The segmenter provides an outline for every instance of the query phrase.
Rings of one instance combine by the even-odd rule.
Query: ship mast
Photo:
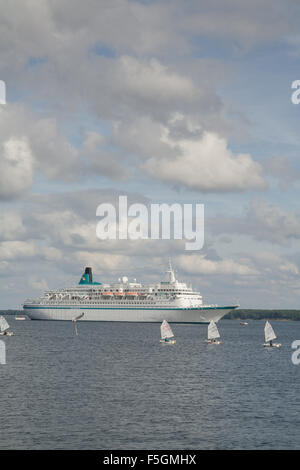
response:
[[[176,281],[176,280],[173,268],[172,269],[171,258],[169,258],[169,270],[165,272],[169,275],[169,282],[171,283],[175,283]]]

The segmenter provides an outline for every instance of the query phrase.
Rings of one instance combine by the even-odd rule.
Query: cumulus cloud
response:
[[[112,66],[116,68],[112,76],[115,81],[115,87],[116,91],[119,89],[126,92],[126,96],[135,99],[141,99],[159,105],[172,102],[174,100],[187,102],[191,103],[198,98],[199,92],[191,80],[186,76],[182,76],[153,58],[147,61],[138,60],[129,56],[123,56],[117,61],[113,61]]]
[[[279,185],[282,190],[286,190],[295,182],[300,180],[300,171],[293,167],[289,158],[284,156],[279,156],[275,157],[271,157],[266,159],[263,163],[265,169],[265,173],[279,181]]]
[[[149,158],[154,155],[158,157],[167,156],[172,157],[175,151],[160,139],[162,130],[161,123],[146,115],[142,115],[139,119],[135,119],[126,121],[113,121],[113,133],[112,142],[127,152],[129,159],[134,155],[141,159]]]
[[[29,130],[29,136],[36,160],[37,168],[41,170],[48,179],[57,179],[66,181],[75,179],[78,177],[79,165],[79,152],[60,131],[57,121],[53,118],[43,118],[33,121]]]
[[[120,162],[120,156],[110,149],[105,147],[106,141],[103,135],[93,131],[87,131],[85,135],[81,152],[86,161],[85,170],[90,173],[105,176],[113,180],[126,180],[129,175],[129,170]]]
[[[79,176],[79,152],[61,132],[56,119],[41,117],[21,105],[8,104],[0,108],[0,138],[2,142],[0,146],[0,199],[7,199],[18,196],[31,187],[34,181],[34,176],[37,171],[43,173],[46,178],[66,181],[71,180]]]
[[[113,180],[123,180],[135,172],[130,152],[149,158],[144,167],[149,176],[156,178],[159,171],[162,180],[206,191],[231,191],[263,187],[264,183],[260,174],[260,167],[247,155],[238,155],[234,157],[226,147],[221,149],[225,161],[218,173],[224,173],[224,178],[216,172],[216,185],[212,182],[211,167],[215,164],[219,167],[219,160],[210,155],[208,159],[204,159],[206,136],[215,136],[216,153],[220,150],[220,140],[214,129],[225,129],[224,105],[212,87],[208,71],[198,74],[197,80],[173,62],[168,62],[165,56],[155,57],[167,37],[168,46],[174,47],[173,36],[181,39],[181,33],[173,30],[173,15],[178,16],[179,4],[170,13],[165,3],[143,5],[138,2],[121,1],[112,8],[109,2],[102,2],[100,12],[98,3],[92,0],[85,7],[76,2],[76,9],[69,1],[51,2],[43,0],[30,19],[28,12],[30,4],[24,6],[24,16],[19,12],[14,19],[14,25],[19,25],[22,17],[22,30],[25,38],[21,45],[16,43],[8,28],[12,20],[10,8],[3,18],[6,28],[2,38],[7,51],[11,46],[25,69],[26,94],[37,104],[50,102],[57,113],[84,109],[112,123],[113,131],[112,146],[109,141],[95,140],[95,131],[87,131],[81,154],[60,130],[57,120],[52,117],[41,117],[28,129],[29,139],[35,159],[36,168],[48,178],[69,181],[75,179],[79,172],[81,176],[100,175]],[[148,39],[152,38],[152,47],[149,43],[145,47],[149,54],[138,55],[135,44],[143,51],[141,29]],[[160,138],[161,128],[166,126],[170,134],[168,141]],[[204,176],[201,182],[195,180],[195,175],[199,170]],[[40,15],[45,25],[42,33],[37,19]],[[104,47],[108,45],[119,53],[106,53]],[[200,129],[207,132],[202,138],[195,138]],[[165,32],[155,37],[162,24]],[[194,152],[202,154],[201,158],[190,156]],[[188,9],[181,14],[191,14]],[[213,161],[209,168],[207,160]],[[117,38],[121,33],[122,41]]]
[[[279,243],[285,243],[291,238],[300,239],[300,221],[299,214],[286,210],[277,205],[268,203],[259,199],[255,199],[251,205],[248,214],[248,219],[252,227],[252,232],[255,233],[257,238],[264,239]]]
[[[290,10],[287,16],[286,6],[279,1],[265,0],[263,2],[259,0],[255,0],[251,2],[241,2],[238,0],[230,0],[225,3],[221,0],[214,0],[209,3],[192,0],[189,5],[183,18],[181,28],[191,35],[191,33],[201,36],[212,36],[235,41],[244,48],[248,48],[261,43],[267,43],[283,37],[288,37],[291,31],[296,31],[296,22],[292,12],[295,12],[293,2],[288,2]],[[176,2],[180,6],[180,2]]]
[[[216,217],[210,219],[206,224],[213,233],[227,234],[225,233],[237,234],[241,234],[255,239],[261,241],[266,241],[283,245],[290,245],[291,241],[300,239],[300,214],[295,211],[290,211],[276,204],[270,203],[256,197],[245,209],[243,215],[236,217],[223,217],[221,214]]]
[[[33,182],[34,174],[34,160],[31,148],[26,138],[25,137],[20,139],[14,138],[10,138],[2,143],[0,151],[0,199],[6,199],[20,195],[21,193],[30,188]]]
[[[26,228],[24,224],[23,219],[21,214],[15,211],[10,210],[6,210],[0,214],[0,240],[7,240],[5,241],[14,240],[20,240],[26,233]]]
[[[24,259],[28,258],[41,257],[46,260],[56,261],[60,259],[61,257],[60,251],[54,247],[48,246],[44,246],[39,244],[33,240],[19,241],[13,240],[15,241],[3,241],[0,245],[0,258],[6,261],[11,260],[17,260]]]
[[[93,131],[87,131],[85,134],[85,138],[83,144],[83,151],[86,152],[94,152],[105,143],[105,137],[97,132]]]
[[[261,165],[253,160],[249,154],[240,154],[234,155],[232,151],[228,148],[226,140],[211,132],[204,132],[200,138],[187,140],[185,139],[174,140],[170,137],[168,128],[164,132],[161,138],[172,149],[177,150],[178,154],[175,158],[171,159],[154,157],[147,160],[143,167],[152,177],[157,178],[170,183],[177,183],[189,188],[207,192],[212,191],[216,192],[229,191],[243,191],[249,189],[262,189],[266,188],[266,183],[262,175],[262,169]]]
[[[68,90],[59,90],[59,83],[53,83],[63,101],[72,93],[76,104],[81,93],[82,83],[85,83],[84,98],[89,110],[102,118],[125,121],[137,119],[142,115],[149,116],[159,121],[164,122],[169,119],[170,114],[179,110],[191,113],[199,113],[206,114],[207,121],[218,121],[218,116],[222,110],[224,104],[214,91],[207,78],[208,72],[204,78],[198,78],[197,85],[186,71],[180,71],[175,65],[163,63],[156,58],[142,58],[125,55],[118,57],[104,57],[95,55],[88,61],[83,57],[83,66],[76,74]],[[46,81],[53,78],[53,70],[48,70]],[[76,63],[71,66],[77,68]]]
[[[71,55],[76,57],[90,47],[107,45],[121,54],[129,51],[143,56],[147,54],[186,53],[192,49],[194,36],[215,36],[244,45],[251,45],[297,34],[298,30],[295,15],[296,6],[293,1],[288,0],[284,5],[279,1],[270,0],[247,2],[231,1],[214,0],[209,3],[203,1],[193,0],[185,4],[179,0],[154,2],[144,2],[129,0],[88,0],[83,4],[80,0],[42,0],[33,3],[29,0],[24,0],[16,9],[13,2],[8,4],[2,0],[3,5],[1,18],[2,24],[0,41],[3,64],[15,61],[15,68],[24,64],[29,57],[57,57],[58,61]],[[15,30],[19,31],[18,37],[14,34]],[[11,50],[15,51],[12,57]]]
[[[181,255],[176,257],[176,262],[177,266],[186,272],[186,273],[194,275],[213,275],[217,274],[218,275],[223,274],[228,275],[251,276],[255,275],[259,272],[254,268],[245,264],[240,263],[232,259],[214,260],[206,259],[203,255],[197,254],[193,254],[193,256],[185,255]]]
[[[116,254],[110,254],[88,251],[81,251],[79,250],[74,253],[75,258],[79,264],[83,266],[88,265],[92,265],[96,272],[103,274],[109,273],[109,277],[112,274],[118,273],[118,278],[122,270],[127,270],[130,263],[130,257],[128,256]]]
[[[257,266],[266,273],[276,271],[284,274],[295,275],[295,276],[299,275],[299,269],[296,263],[287,258],[281,256],[276,253],[265,251],[260,251],[251,255],[252,258],[255,262]]]
[[[34,276],[30,276],[28,279],[28,282],[29,286],[35,290],[40,291],[38,292],[44,291],[49,289],[49,287],[46,280],[44,279],[39,279]]]
[[[1,259],[6,260],[11,260],[27,258],[36,255],[36,246],[34,241],[5,241],[0,244],[0,255]]]

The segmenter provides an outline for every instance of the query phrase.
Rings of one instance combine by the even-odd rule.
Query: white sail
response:
[[[165,319],[162,323],[160,328],[161,332],[161,339],[172,338],[174,337],[174,335],[170,326],[166,320]]]
[[[220,335],[216,325],[214,321],[213,320],[209,323],[208,328],[208,338],[209,340],[213,339],[220,338]]]
[[[77,321],[83,317],[84,316],[84,312],[80,314],[79,315],[72,318],[72,319],[74,326],[75,334],[78,335],[77,325]]]
[[[75,322],[80,319],[84,316],[84,313],[83,313],[79,314],[79,315],[72,318],[72,321]]]
[[[0,316],[0,331],[2,332],[6,331],[10,327],[8,323],[4,317],[2,316]]]
[[[265,326],[264,330],[265,336],[265,341],[268,342],[272,340],[276,339],[276,335],[271,325],[267,320]]]

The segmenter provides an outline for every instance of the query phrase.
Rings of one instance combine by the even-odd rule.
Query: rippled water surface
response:
[[[21,321],[9,320],[16,336],[5,339],[7,354],[7,365],[0,365],[1,392],[0,397],[0,414],[1,420],[0,449],[238,449],[255,448],[259,449],[278,448],[291,449],[300,448],[300,402],[299,397],[300,367],[291,363],[291,341],[300,338],[300,322],[271,322],[283,346],[281,350],[267,350],[262,347],[264,321],[251,321],[247,327],[241,327],[238,321],[223,320],[218,324],[224,343],[219,346],[207,345],[204,341],[207,327],[203,325],[172,325],[178,344],[166,346],[159,343],[159,324],[100,323],[78,322],[79,337],[74,336],[73,326],[70,322]]]

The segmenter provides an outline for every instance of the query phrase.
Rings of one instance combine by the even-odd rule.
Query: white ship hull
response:
[[[24,305],[24,312],[31,320],[71,320],[76,316],[84,312],[84,318],[79,321],[126,322],[161,322],[165,319],[172,323],[208,323],[212,320],[217,322],[225,315],[237,306],[219,307],[181,308],[138,308],[122,307],[118,308],[110,307],[94,307],[96,308],[82,306],[78,307],[74,306],[70,307],[50,307],[45,306],[41,307]]]

